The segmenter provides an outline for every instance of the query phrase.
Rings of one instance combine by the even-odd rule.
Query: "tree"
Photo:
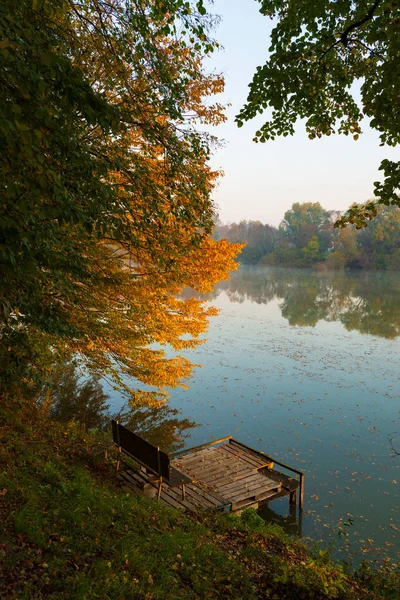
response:
[[[327,213],[319,203],[294,203],[291,209],[285,212],[284,218],[280,225],[280,227],[293,245],[300,250],[307,246],[311,239],[319,233],[327,218]]]
[[[3,369],[0,383],[5,387],[16,381],[30,386],[43,379],[56,365],[77,357],[94,376],[108,376],[131,393],[137,404],[159,398],[157,390],[143,391],[139,384],[132,389],[124,375],[162,390],[190,374],[190,362],[180,357],[166,359],[161,346],[168,344],[177,350],[195,345],[214,311],[197,299],[179,300],[179,293],[186,285],[205,292],[235,267],[234,258],[240,248],[209,238],[216,213],[210,196],[217,174],[209,169],[210,139],[196,130],[197,123],[217,123],[224,119],[220,104],[204,104],[203,99],[223,90],[223,78],[204,72],[204,57],[216,47],[207,33],[211,24],[200,1],[195,4],[173,0],[23,0],[17,3],[7,0],[0,4],[0,56],[2,76],[0,83],[0,157],[2,200],[0,212],[0,311],[0,358]]]
[[[304,119],[306,130],[311,139],[338,132],[358,138],[361,132],[361,122],[365,115],[370,121],[370,126],[379,132],[382,145],[396,146],[400,139],[400,78],[399,39],[400,15],[398,2],[390,0],[320,0],[313,2],[306,0],[260,0],[262,14],[278,20],[272,32],[268,59],[262,67],[258,67],[251,83],[246,105],[242,109],[236,119],[238,126],[270,108],[269,119],[255,134],[255,141],[264,142],[279,136],[293,135],[297,119]],[[378,204],[400,206],[400,162],[383,160],[380,167],[384,175],[383,183],[375,182],[376,200],[350,207],[347,214],[335,224],[341,227],[353,222],[359,229],[376,216]],[[356,81],[361,84],[359,101],[351,87]]]
[[[279,239],[279,232],[277,228],[267,224],[263,224],[259,221],[242,221],[238,224],[234,223],[230,225],[226,225],[219,223],[216,224],[213,234],[216,240],[224,238],[233,243],[245,243],[245,246],[240,255],[240,261],[245,264],[256,264],[264,255],[273,251]]]
[[[370,264],[378,268],[393,268],[397,270],[399,265],[398,261],[400,244],[400,209],[396,207],[386,207],[378,211],[377,216],[368,228],[359,232],[357,239],[360,254],[368,260]]]

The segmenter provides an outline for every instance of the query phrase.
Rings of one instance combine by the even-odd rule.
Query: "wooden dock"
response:
[[[239,511],[246,507],[256,507],[288,494],[291,506],[295,506],[297,494],[299,489],[299,506],[302,510],[304,495],[304,473],[292,468],[229,437],[171,455],[173,466],[190,477],[193,481],[186,485],[184,498],[181,489],[163,486],[160,500],[175,508],[195,511],[199,509]],[[153,485],[151,478],[144,470],[136,470],[126,467],[118,473],[122,485],[139,492],[145,488],[148,493]],[[298,478],[286,475],[275,468],[275,463],[296,474]]]

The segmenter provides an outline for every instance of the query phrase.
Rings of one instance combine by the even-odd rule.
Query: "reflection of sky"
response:
[[[325,539],[330,530],[325,525],[335,528],[340,518],[354,518],[352,541],[372,539],[379,545],[400,543],[399,532],[390,525],[400,528],[399,507],[400,457],[392,458],[388,436],[396,438],[400,447],[399,407],[399,377],[400,341],[347,331],[341,323],[321,320],[313,327],[291,327],[281,314],[280,305],[283,299],[275,299],[266,304],[257,303],[247,299],[242,302],[232,302],[223,290],[213,303],[222,310],[220,315],[211,321],[207,343],[186,354],[191,361],[204,365],[196,370],[187,390],[171,390],[170,406],[182,410],[184,416],[203,424],[192,431],[188,445],[195,445],[231,434],[249,445],[281,458],[285,462],[306,471],[307,516],[303,534]],[[286,510],[287,502],[281,501],[282,509]],[[396,547],[387,546],[388,553]]]

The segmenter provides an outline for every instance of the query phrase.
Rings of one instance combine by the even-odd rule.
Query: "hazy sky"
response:
[[[234,122],[234,117],[246,100],[248,87],[256,67],[263,64],[266,58],[272,22],[258,12],[260,4],[254,0],[215,0],[213,6],[209,6],[210,12],[221,15],[222,21],[214,35],[225,48],[211,59],[215,70],[224,74],[227,88],[221,100],[232,105],[227,111],[228,122],[214,129],[214,133],[225,140],[225,146],[218,150],[212,160],[213,167],[221,168],[225,173],[214,195],[222,221],[227,222],[249,219],[277,225],[293,202],[320,202],[324,208],[344,210],[353,202],[363,202],[373,196],[373,182],[381,178],[378,166],[383,158],[398,158],[398,150],[380,147],[378,135],[363,122],[363,133],[357,142],[350,137],[339,135],[313,140],[309,140],[300,121],[295,135],[262,144],[253,142],[254,133],[265,120],[263,116],[247,123],[239,130]]]

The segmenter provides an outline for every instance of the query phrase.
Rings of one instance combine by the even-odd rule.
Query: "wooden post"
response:
[[[161,465],[160,453],[160,449],[157,445],[157,458],[158,468],[159,484],[157,498],[157,502],[159,501],[161,493],[162,485]]]
[[[185,484],[182,484],[182,500],[186,499],[185,498]]]
[[[116,468],[117,473],[119,470],[121,459],[121,447],[118,447],[117,451],[118,453],[117,455]]]
[[[161,493],[162,485],[162,476],[160,475],[158,490],[157,498],[157,502],[159,501]]]
[[[303,509],[304,499],[304,475],[303,472],[300,476],[300,486],[299,505],[299,509],[301,510]]]
[[[119,425],[119,420],[116,420],[117,434],[118,446],[118,450],[116,465],[116,470],[118,473],[119,469],[121,460],[121,455],[122,449],[120,444]]]
[[[296,502],[297,490],[294,490],[290,492],[290,501],[289,499],[290,506],[296,506]]]

